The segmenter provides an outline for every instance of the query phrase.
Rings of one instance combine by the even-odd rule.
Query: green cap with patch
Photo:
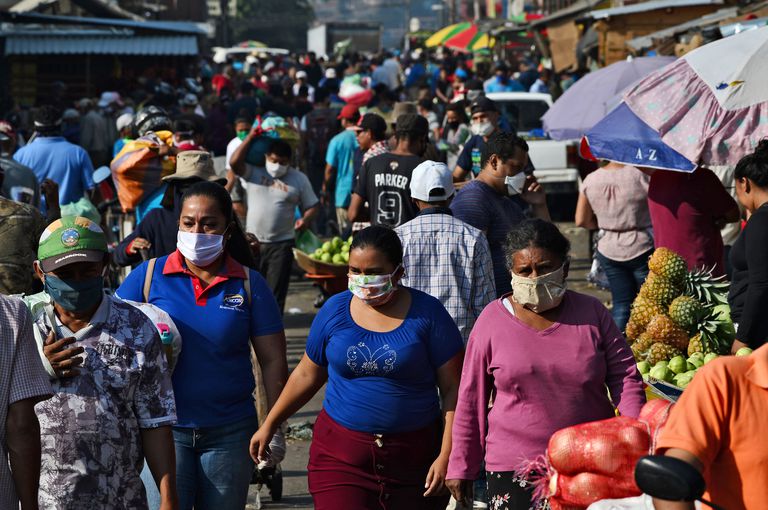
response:
[[[99,225],[87,218],[70,216],[62,218],[53,222],[45,229],[40,238],[38,250],[38,258],[45,273],[70,264],[82,262],[101,262],[108,250],[105,234]]]

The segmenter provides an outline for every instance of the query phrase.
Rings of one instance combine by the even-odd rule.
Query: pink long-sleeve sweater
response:
[[[484,458],[487,470],[497,472],[515,471],[525,460],[532,460],[545,452],[550,436],[557,430],[580,423],[609,418],[615,415],[614,404],[624,416],[637,417],[645,400],[644,387],[630,349],[605,307],[597,299],[568,290],[562,304],[563,309],[557,323],[542,331],[527,326],[509,312],[500,299],[489,304],[479,317],[470,336],[465,357],[457,407],[452,430],[453,443],[447,479],[477,479]],[[488,404],[491,393],[495,393],[493,407],[488,411]]]

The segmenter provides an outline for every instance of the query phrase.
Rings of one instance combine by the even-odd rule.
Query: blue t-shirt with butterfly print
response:
[[[349,429],[360,432],[386,434],[415,431],[433,424],[440,415],[436,374],[437,369],[463,350],[462,338],[452,318],[438,300],[420,291],[408,288],[413,300],[404,322],[392,331],[381,333],[368,330],[354,322],[350,312],[351,293],[346,291],[334,296],[325,303],[314,320],[307,341],[306,352],[311,361],[328,368],[328,380],[323,407],[328,415],[339,424]]]

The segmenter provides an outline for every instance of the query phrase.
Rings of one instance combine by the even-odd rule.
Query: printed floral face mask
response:
[[[399,265],[392,274],[376,275],[352,274],[347,275],[349,279],[348,286],[349,290],[357,297],[366,304],[374,307],[383,305],[390,301],[394,294],[396,287],[391,280],[400,267]]]

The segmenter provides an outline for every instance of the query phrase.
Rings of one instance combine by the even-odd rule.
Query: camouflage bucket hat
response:
[[[64,217],[50,224],[44,231],[40,238],[38,249],[38,257],[43,271],[48,272],[67,265],[80,262],[101,262],[108,250],[105,234],[99,225],[84,217]]]

